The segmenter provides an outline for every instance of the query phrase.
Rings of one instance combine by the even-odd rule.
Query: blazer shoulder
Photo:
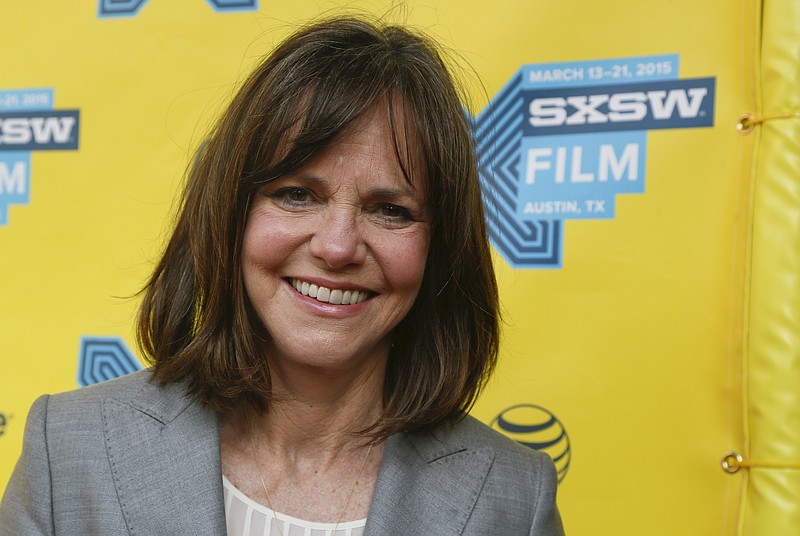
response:
[[[454,454],[465,452],[483,452],[490,456],[491,462],[479,496],[470,518],[471,534],[484,534],[493,533],[502,526],[509,530],[508,534],[528,533],[538,535],[564,535],[556,504],[557,476],[554,463],[549,455],[514,441],[471,416],[467,415],[455,422],[441,424],[412,440],[420,454],[434,460],[436,454],[449,451]],[[514,529],[510,530],[508,520],[514,520]]]
[[[173,384],[161,385],[152,379],[152,370],[146,369],[82,388],[49,396],[47,404],[48,421],[53,422],[68,421],[74,425],[100,416],[103,405],[110,401],[134,408],[165,424],[169,422],[182,413],[192,402],[187,394],[183,384]]]
[[[213,529],[214,534],[224,534],[224,513],[217,427],[214,413],[192,402],[182,383],[160,385],[152,380],[151,371],[142,371],[95,385],[60,394],[42,396],[35,403],[28,417],[22,453],[0,507],[0,534],[50,534],[48,527],[60,527],[58,534],[127,534],[131,524],[138,527],[136,534],[200,534]],[[11,532],[2,532],[4,522]]]
[[[452,424],[441,425],[433,432],[441,441],[463,446],[465,448],[489,448],[493,450],[496,457],[505,458],[519,462],[535,460],[537,464],[550,459],[546,454],[525,446],[511,439],[478,420],[470,415],[466,416]]]
[[[491,478],[501,481],[512,481],[536,495],[543,490],[554,492],[557,485],[557,475],[555,465],[551,457],[547,454],[516,442],[473,417],[467,414],[464,418],[445,428],[445,435],[443,439],[466,449],[489,449],[493,454],[494,459],[490,474]]]
[[[425,432],[412,434],[411,441],[424,460],[431,461],[450,454],[465,451],[480,451],[489,453],[493,460],[489,477],[501,480],[512,480],[527,487],[535,492],[542,487],[550,489],[556,486],[557,477],[554,463],[549,455],[514,441],[471,416],[467,415],[457,421],[441,423]]]

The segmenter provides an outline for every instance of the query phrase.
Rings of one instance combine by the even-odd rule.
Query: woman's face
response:
[[[392,329],[405,317],[416,298],[423,276],[429,245],[429,230],[423,184],[408,185],[398,162],[387,118],[377,108],[358,120],[307,165],[264,186],[252,202],[244,233],[242,271],[248,298],[270,336],[268,354],[271,368],[299,367],[338,372],[383,364],[388,351]]]

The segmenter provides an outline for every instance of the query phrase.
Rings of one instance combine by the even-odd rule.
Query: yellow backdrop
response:
[[[504,342],[498,374],[473,411],[478,418],[524,443],[552,454],[560,471],[559,501],[568,534],[754,535],[800,533],[799,481],[800,291],[800,193],[799,0],[734,0],[499,2],[410,0],[403,2],[348,2],[347,6],[417,25],[460,53],[480,77],[470,103],[487,172],[483,178],[505,316]],[[298,0],[95,0],[56,2],[13,0],[0,3],[0,67],[0,353],[0,488],[6,483],[20,450],[26,411],[38,394],[65,390],[137,369],[132,324],[137,292],[151,269],[166,236],[184,168],[208,126],[254,63],[299,22],[343,6],[340,2]],[[719,468],[728,450],[741,455],[728,458],[733,475]]]

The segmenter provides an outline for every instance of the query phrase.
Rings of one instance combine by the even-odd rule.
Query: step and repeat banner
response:
[[[21,448],[26,412],[37,395],[78,388],[142,368],[132,332],[137,296],[168,234],[185,168],[210,125],[254,64],[300,23],[321,15],[356,9],[424,29],[453,51],[473,97],[465,106],[474,118],[489,227],[500,285],[505,327],[499,370],[472,413],[519,442],[552,455],[559,473],[559,502],[568,534],[731,535],[789,534],[800,530],[798,439],[781,423],[798,423],[799,317],[797,276],[800,272],[798,78],[799,3],[795,0],[615,1],[599,4],[578,0],[556,2],[476,1],[341,2],[298,0],[92,0],[57,2],[12,0],[0,3],[0,67],[0,491],[7,482]]]

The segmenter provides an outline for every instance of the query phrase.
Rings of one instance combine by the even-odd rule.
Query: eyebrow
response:
[[[390,199],[396,199],[406,197],[411,197],[417,200],[418,196],[417,191],[410,188],[406,189],[377,188],[376,188],[368,190],[368,194],[375,197]]]
[[[417,200],[420,196],[419,192],[409,184],[409,188],[383,188],[381,187],[369,189],[366,193],[371,196],[389,199],[397,199],[405,197],[411,197]],[[285,176],[322,186],[327,186],[329,181],[314,175],[289,173]]]
[[[323,179],[312,175],[293,173],[287,173],[284,177],[288,177],[301,180],[322,186],[327,185],[329,181]]]

